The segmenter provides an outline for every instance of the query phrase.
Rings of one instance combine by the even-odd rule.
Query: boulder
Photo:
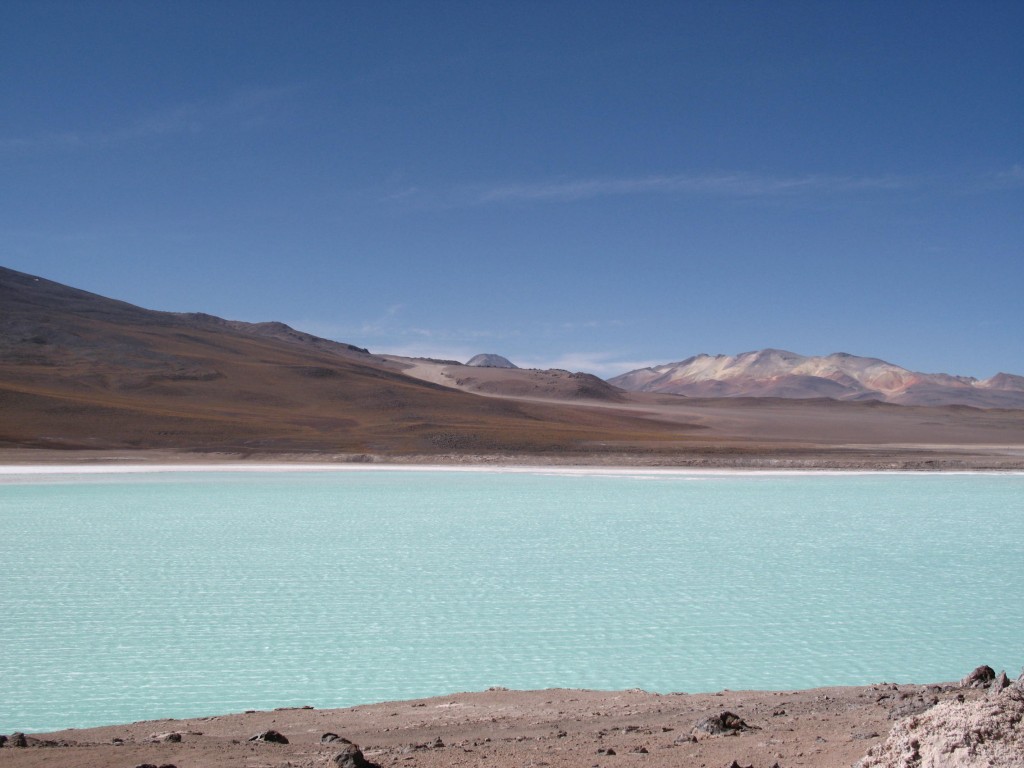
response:
[[[960,681],[960,687],[966,687],[981,688],[989,686],[996,676],[994,670],[990,667],[986,665],[981,665],[975,669]]]
[[[322,744],[337,743],[351,744],[351,741],[332,732],[327,732],[322,735],[320,740]]]
[[[248,741],[254,742],[255,741],[282,744],[288,744],[289,742],[285,736],[275,730],[270,729],[255,735],[249,738]]]
[[[1010,686],[1011,683],[1004,670],[992,681],[991,690],[994,692],[999,692]]]
[[[344,739],[345,743],[341,751],[334,755],[332,759],[333,763],[339,768],[378,768],[377,765],[366,760],[362,752],[356,744],[355,744]]]
[[[697,723],[692,730],[712,735],[737,733],[737,732],[756,729],[756,727],[749,725],[738,716],[726,710],[719,714],[705,718]]]

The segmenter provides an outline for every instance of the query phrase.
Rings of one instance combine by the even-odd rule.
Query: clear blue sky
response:
[[[5,0],[0,6],[0,264],[151,308],[206,312],[242,321],[275,320],[376,351],[465,359],[478,352],[501,353],[521,365],[565,367],[610,375],[703,352],[730,354],[772,346],[812,355],[840,351],[880,357],[913,369],[987,377],[1001,370],[1024,375],[1024,2],[960,2],[557,2],[341,2],[116,2]]]

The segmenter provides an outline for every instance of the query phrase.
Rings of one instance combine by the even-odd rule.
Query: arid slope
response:
[[[9,270],[0,273],[0,445],[49,448],[176,448],[206,451],[277,452],[308,451],[388,453],[515,450],[530,453],[571,449],[593,441],[674,440],[682,430],[625,414],[595,412],[482,398],[403,375],[394,363],[355,347],[313,337],[278,323],[251,324],[227,321],[207,315],[154,312]]]
[[[24,454],[27,449],[113,451],[130,449],[275,456],[301,454],[338,459],[570,462],[700,466],[939,467],[1006,468],[1024,466],[1024,411],[951,407],[915,407],[827,399],[701,398],[623,391],[589,374],[487,367],[377,355],[355,346],[321,339],[277,323],[243,323],[201,314],[155,312],[17,272],[0,268],[0,451]]]

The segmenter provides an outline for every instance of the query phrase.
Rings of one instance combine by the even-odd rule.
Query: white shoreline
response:
[[[187,473],[262,473],[389,472],[448,472],[585,476],[638,476],[642,477],[689,476],[805,476],[893,475],[932,476],[965,475],[1024,475],[1024,470],[920,470],[772,468],[755,468],[629,467],[604,467],[588,466],[566,467],[535,465],[475,465],[359,463],[330,464],[324,463],[247,463],[203,464],[118,464],[92,465],[74,464],[0,465],[0,477],[9,478],[20,476],[46,476]]]

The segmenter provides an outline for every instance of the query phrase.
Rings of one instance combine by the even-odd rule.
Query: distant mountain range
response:
[[[805,356],[784,350],[766,349],[732,356],[701,354],[679,362],[640,369],[609,379],[609,383],[627,391],[685,395],[693,397],[829,398],[839,400],[873,400],[906,405],[965,405],[986,408],[1024,408],[1024,376],[1001,373],[985,380],[942,373],[934,374],[915,372],[879,359],[836,353],[825,356]]]
[[[590,374],[519,368],[492,352],[465,363],[374,354],[360,347],[319,338],[277,322],[247,323],[202,314],[153,311],[0,267],[0,453],[31,448],[65,451],[165,450],[214,455],[305,454],[361,461],[403,457],[542,457],[542,461],[587,457],[584,461],[618,460],[703,466],[778,466],[777,460],[803,466],[1019,468],[1024,435],[1024,378],[1002,374],[987,381],[916,374],[880,361],[839,355],[817,359],[771,350],[733,358],[705,356],[616,378],[617,387]],[[990,408],[901,407],[877,401],[962,403]],[[661,392],[680,391],[702,397],[684,397]]]

